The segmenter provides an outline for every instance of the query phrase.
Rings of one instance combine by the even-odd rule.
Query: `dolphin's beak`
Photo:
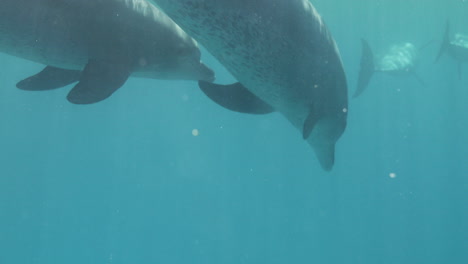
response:
[[[335,159],[335,143],[324,143],[313,146],[313,150],[314,149],[319,162],[323,170],[327,171],[331,171],[333,167]]]

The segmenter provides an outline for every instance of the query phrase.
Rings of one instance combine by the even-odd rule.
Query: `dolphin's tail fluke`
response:
[[[443,41],[440,48],[437,56],[435,62],[439,62],[438,61],[443,53],[446,51],[450,44],[450,40],[449,36],[450,32],[450,25],[448,19],[446,22],[446,27],[445,29]]]
[[[371,78],[375,71],[374,58],[373,52],[372,51],[367,41],[363,39],[362,40],[362,51],[358,81],[357,88],[353,96],[355,98],[359,96],[366,88]]]

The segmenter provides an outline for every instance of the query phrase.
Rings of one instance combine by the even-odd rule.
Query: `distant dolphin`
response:
[[[162,12],[145,0],[0,0],[0,51],[40,63],[48,65],[43,71],[18,83],[16,87],[26,90],[47,90],[61,87],[78,81],[67,97],[70,102],[78,104],[86,104],[98,102],[108,97],[125,83],[130,75],[140,77],[162,79],[179,79],[213,81],[214,77],[213,71],[200,62],[200,52],[195,41]]]
[[[462,67],[462,63],[468,62],[468,35],[464,35],[459,33],[454,36],[456,37],[452,40],[450,40],[450,24],[447,19],[446,26],[443,41],[439,50],[438,54],[436,58],[436,63],[440,59],[441,55],[447,52],[451,57],[457,61],[458,65],[458,71],[459,77],[461,77]]]
[[[263,114],[277,111],[284,115],[301,133],[303,137],[313,148],[323,169],[331,170],[334,164],[335,144],[345,130],[348,110],[347,85],[342,63],[337,46],[321,17],[308,0],[152,0],[184,29],[209,50],[231,73],[240,83],[225,86],[199,82],[200,87],[206,95],[219,104],[233,111],[255,114]]]
[[[424,81],[416,74],[415,69],[416,63],[418,56],[418,49],[411,43],[407,42],[398,44],[391,46],[390,50],[382,56],[376,59],[367,41],[362,38],[362,53],[359,74],[357,88],[353,96],[355,98],[362,94],[368,85],[371,78],[375,72],[381,72],[393,75],[410,75],[417,79],[420,83],[424,85]]]

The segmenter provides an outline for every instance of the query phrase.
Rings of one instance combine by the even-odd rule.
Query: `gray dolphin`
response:
[[[311,3],[306,0],[152,0],[175,21],[213,54],[240,83],[225,86],[202,82],[198,84],[205,94],[219,104],[234,111],[256,114],[263,114],[277,111],[284,115],[301,133],[303,137],[313,148],[323,169],[331,170],[334,164],[335,144],[345,130],[348,110],[347,85],[342,63],[337,46],[321,17]]]
[[[200,61],[200,52],[196,42],[189,36],[166,15],[146,0],[0,0],[0,51],[19,57],[48,65],[43,71],[18,83],[16,87],[26,90],[47,90],[61,87],[78,81],[67,97],[70,102],[78,104],[86,104],[98,102],[108,97],[125,83],[129,76],[162,79],[179,79],[213,81],[215,73]]]
[[[437,63],[443,53],[447,53],[454,59],[455,59],[458,65],[458,71],[459,77],[461,77],[462,67],[462,63],[468,62],[468,35],[460,34],[461,33],[455,34],[454,40],[451,40],[450,35],[450,24],[448,20],[446,22],[446,26],[442,43],[436,58]]]
[[[374,73],[379,72],[397,76],[409,75],[415,78],[420,84],[425,85],[424,81],[419,77],[415,70],[417,63],[419,50],[415,46],[415,45],[409,42],[400,43],[392,45],[388,51],[384,54],[375,58],[372,50],[366,40],[362,39],[362,52],[359,73],[357,87],[353,96],[355,98],[362,94],[368,85],[369,82]],[[422,47],[422,48],[428,45],[429,43]]]

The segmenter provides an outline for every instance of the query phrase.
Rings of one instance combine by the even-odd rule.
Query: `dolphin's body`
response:
[[[459,33],[454,35],[456,36],[451,41],[450,34],[450,24],[448,20],[446,23],[446,27],[444,35],[444,38],[436,58],[436,62],[439,60],[443,53],[447,53],[454,59],[455,59],[458,65],[458,71],[459,77],[461,77],[462,67],[462,63],[468,62],[468,35],[464,35]]]
[[[418,80],[422,84],[424,85],[424,81],[418,76],[415,70],[417,64],[418,54],[418,50],[414,44],[408,42],[392,45],[388,51],[382,56],[375,58],[371,48],[366,40],[362,39],[362,53],[357,88],[354,93],[353,97],[357,97],[363,93],[367,86],[371,78],[375,72],[379,72],[397,76],[401,76],[410,75]]]
[[[0,51],[40,63],[48,65],[42,72],[18,83],[19,88],[27,90],[45,90],[57,88],[79,81],[67,96],[70,102],[81,104],[93,103],[105,99],[122,86],[130,75],[135,76],[160,79],[180,79],[213,81],[214,72],[200,62],[200,52],[196,42],[162,12],[145,0],[0,0]]]
[[[304,139],[313,147],[324,170],[331,170],[334,163],[335,144],[345,130],[348,109],[347,86],[345,75],[337,46],[321,17],[308,0],[152,0],[187,32],[208,49],[231,73],[240,82],[234,85],[224,86],[200,82],[200,86],[205,93],[219,104],[234,111],[259,114],[277,111],[284,115],[302,134]]]

